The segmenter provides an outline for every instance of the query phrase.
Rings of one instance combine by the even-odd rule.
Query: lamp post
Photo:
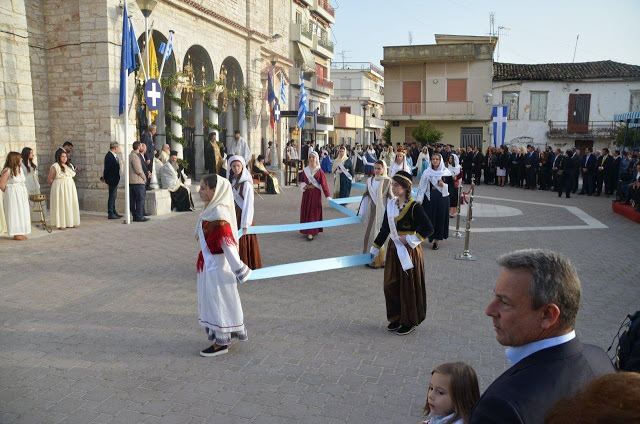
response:
[[[148,22],[148,18],[151,14],[157,3],[157,0],[135,0],[142,13],[145,19],[145,60],[146,64],[147,76],[150,77],[150,72],[149,39]],[[151,114],[149,109],[147,107],[147,126],[151,125]]]

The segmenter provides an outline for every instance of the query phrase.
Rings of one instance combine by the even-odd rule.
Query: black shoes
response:
[[[137,222],[146,222],[150,220],[150,219],[146,217],[143,217],[139,219],[135,219],[132,221]]]
[[[114,215],[109,215],[108,218],[108,219],[112,220],[110,219],[119,219],[118,216]]]
[[[225,354],[228,352],[228,346],[220,346],[216,347],[215,345],[211,345],[209,348],[205,349],[200,352],[200,355],[204,357],[212,357],[220,355]]]
[[[391,323],[390,323],[387,328],[388,331],[397,331],[401,326],[400,322],[399,321],[395,321]]]
[[[112,213],[114,214],[109,214],[108,217],[108,219],[119,219],[124,217],[116,212]]]
[[[406,335],[410,333],[415,330],[416,327],[414,326],[410,327],[402,325],[398,328],[398,329],[396,333],[401,336],[404,335]]]
[[[438,250],[439,248],[438,243],[433,243],[432,250]]]

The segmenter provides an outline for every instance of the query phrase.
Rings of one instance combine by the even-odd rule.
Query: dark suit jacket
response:
[[[558,169],[563,171],[564,176],[573,176],[575,173],[575,160],[571,157],[566,156],[562,156],[556,163]]]
[[[605,159],[603,154],[601,157],[597,158],[596,166],[597,168],[601,167],[602,165],[603,169],[601,172],[598,168],[598,175],[599,174],[601,174],[605,176],[608,176],[611,170],[611,169],[613,162],[613,158],[611,155],[607,155]]]
[[[587,168],[587,172],[591,174],[596,167],[596,157],[592,154],[590,154],[587,161],[587,157],[586,155],[582,158],[580,162],[581,166],[579,167],[583,168]]]
[[[529,153],[529,152],[526,153],[525,158],[525,165],[531,165],[531,169],[537,169],[539,166],[539,157],[538,153],[534,151],[534,152]]]
[[[548,154],[547,152],[546,160],[544,166],[545,170],[549,171],[552,169],[554,160],[555,158],[555,153],[551,152],[549,152]]]
[[[142,165],[143,171],[145,174],[145,176],[147,176],[149,171],[151,170],[150,165],[148,166],[145,161],[146,155],[141,154],[143,153],[138,153],[138,154],[141,158]]]
[[[482,153],[478,152],[476,155],[472,156],[472,161],[471,159],[472,166],[472,170],[477,171],[481,169],[484,157]]]
[[[154,155],[154,150],[156,150],[155,144],[151,135],[147,130],[143,132],[141,142],[142,142],[147,145],[147,150],[144,155],[145,159],[146,160],[150,160],[152,164],[153,163]]]
[[[590,345],[583,345],[577,337],[566,343],[539,351],[525,358],[506,371],[489,386],[471,410],[470,424],[489,423],[543,423],[546,412],[556,401],[574,394],[585,387],[588,382],[602,375],[615,372],[612,364],[604,351],[598,347]]]
[[[110,151],[105,155],[103,176],[105,183],[111,186],[118,185],[120,178],[120,166],[118,162],[113,153]]]

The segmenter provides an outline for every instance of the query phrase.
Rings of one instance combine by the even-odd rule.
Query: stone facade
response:
[[[0,5],[1,81],[3,94],[0,98],[0,115],[4,121],[0,128],[0,162],[10,150],[20,151],[25,145],[35,149],[44,191],[49,190],[45,180],[56,148],[68,140],[74,144],[72,162],[85,168],[76,178],[81,208],[89,210],[105,210],[106,186],[98,180],[102,174],[104,157],[111,141],[119,141],[122,147],[124,136],[122,118],[118,116],[122,15],[121,0],[11,0]],[[234,127],[243,131],[255,155],[262,153],[261,139],[265,116],[264,108],[266,69],[273,59],[288,76],[290,0],[247,0],[223,1],[160,0],[149,20],[153,22],[154,38],[157,31],[166,39],[170,30],[175,31],[172,68],[182,71],[188,59],[187,53],[193,45],[202,47],[208,57],[214,79],[219,78],[222,63],[237,63],[242,83],[252,94],[251,114],[243,129],[239,115],[246,106],[240,103],[234,111]],[[144,36],[144,17],[134,2],[129,1],[129,11],[138,38]],[[136,140],[135,100],[129,118],[129,142]],[[135,81],[133,73],[128,79],[129,95],[133,96]],[[207,118],[212,117],[209,110],[200,103],[198,110]],[[171,110],[171,101],[165,99],[165,110]],[[201,135],[207,130],[197,127],[194,132]],[[271,34],[279,33],[283,36],[272,41]],[[163,143],[165,131],[155,142]],[[201,126],[203,119],[195,119]]]

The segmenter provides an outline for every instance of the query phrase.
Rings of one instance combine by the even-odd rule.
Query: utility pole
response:
[[[573,58],[572,63],[575,63],[575,59],[577,48],[579,37],[579,33],[576,38],[576,42],[575,45]]]
[[[345,54],[352,51],[346,50],[342,50],[339,54],[342,58],[342,69],[344,69],[345,63],[345,58],[350,58]]]
[[[412,45],[413,41],[413,36],[412,31],[409,31],[408,33],[408,37],[409,45]]]

